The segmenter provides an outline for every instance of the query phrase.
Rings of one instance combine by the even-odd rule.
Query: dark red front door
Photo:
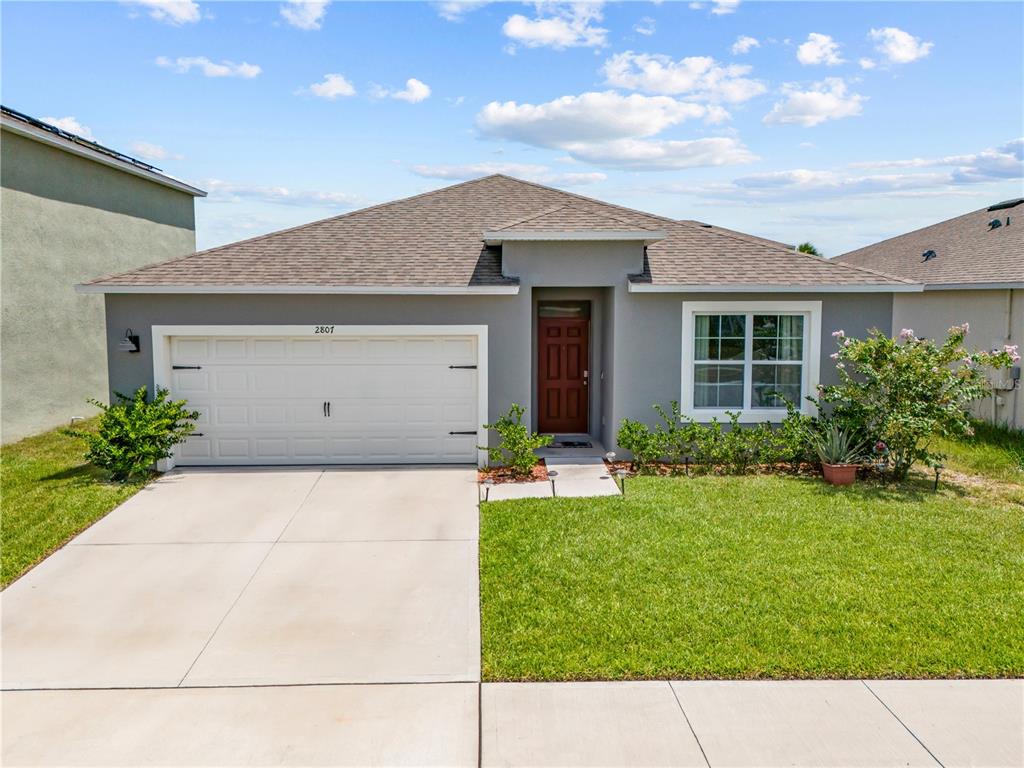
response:
[[[544,433],[588,433],[589,345],[589,319],[538,318],[538,369],[539,373],[538,392],[539,407],[538,430]]]

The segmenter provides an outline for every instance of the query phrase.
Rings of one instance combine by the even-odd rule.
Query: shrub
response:
[[[836,360],[841,384],[820,389],[820,402],[831,405],[833,419],[863,441],[882,441],[887,449],[893,477],[902,481],[917,461],[933,466],[945,457],[929,448],[932,436],[960,437],[971,433],[968,404],[990,394],[985,368],[1007,368],[1019,359],[1015,345],[986,352],[970,352],[963,345],[969,327],[965,324],[948,329],[948,338],[940,344],[916,337],[911,329],[905,329],[894,339],[874,329],[863,341],[846,337],[842,330],[833,333],[840,347],[831,357]]]
[[[864,457],[864,443],[855,439],[848,430],[842,428],[835,424],[827,424],[823,430],[812,433],[812,443],[822,463],[837,465],[858,463]]]
[[[617,435],[617,441],[620,447],[631,452],[633,456],[632,464],[635,470],[648,471],[663,454],[665,449],[665,439],[664,432],[660,430],[652,430],[644,423],[624,418]]]
[[[175,445],[184,441],[193,430],[197,412],[186,410],[186,401],[169,401],[167,389],[158,389],[151,403],[147,401],[147,389],[143,385],[131,397],[116,392],[117,403],[108,405],[95,400],[88,401],[102,410],[97,432],[66,430],[67,434],[84,439],[88,447],[86,458],[91,463],[108,471],[114,480],[124,481],[147,475],[157,460],[169,458]]]
[[[509,466],[516,475],[529,475],[537,462],[534,450],[548,445],[553,441],[551,436],[531,433],[526,425],[522,424],[522,418],[526,408],[514,402],[509,411],[493,424],[484,425],[488,429],[493,429],[498,433],[500,440],[498,446],[485,448],[492,463],[503,466]]]

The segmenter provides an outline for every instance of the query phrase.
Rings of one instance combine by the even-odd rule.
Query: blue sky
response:
[[[438,187],[490,171],[510,173],[599,198],[679,218],[693,218],[789,242],[813,240],[828,256],[1023,193],[1024,5],[973,3],[620,2],[606,4],[229,2],[148,0],[144,2],[2,3],[2,95],[5,105],[76,129],[210,191],[197,205],[199,247],[215,245]]]

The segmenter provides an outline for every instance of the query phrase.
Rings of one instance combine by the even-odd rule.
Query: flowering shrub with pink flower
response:
[[[839,347],[834,354],[841,384],[820,388],[819,405],[830,406],[832,419],[870,441],[884,444],[894,478],[902,480],[917,461],[933,466],[945,457],[929,449],[932,438],[939,436],[954,437],[971,434],[971,425],[967,405],[991,393],[986,370],[1007,368],[1021,359],[1015,345],[986,352],[969,351],[963,344],[969,329],[966,323],[949,329],[947,339],[940,344],[930,340],[917,338],[912,329],[903,329],[894,339],[874,329],[865,339],[851,339],[841,330],[833,333]]]

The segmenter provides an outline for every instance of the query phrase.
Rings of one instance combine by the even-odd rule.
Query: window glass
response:
[[[694,359],[698,361],[727,361],[732,364],[696,363],[694,371],[694,408],[742,408],[744,400],[744,373],[746,316],[742,315],[696,315],[695,320],[694,347]]]
[[[751,408],[785,408],[787,400],[799,406],[803,397],[804,329],[805,317],[801,314],[700,314],[694,315],[694,377],[693,408],[740,409],[744,407],[745,393],[749,387]],[[746,335],[749,326],[751,342],[748,350]]]

